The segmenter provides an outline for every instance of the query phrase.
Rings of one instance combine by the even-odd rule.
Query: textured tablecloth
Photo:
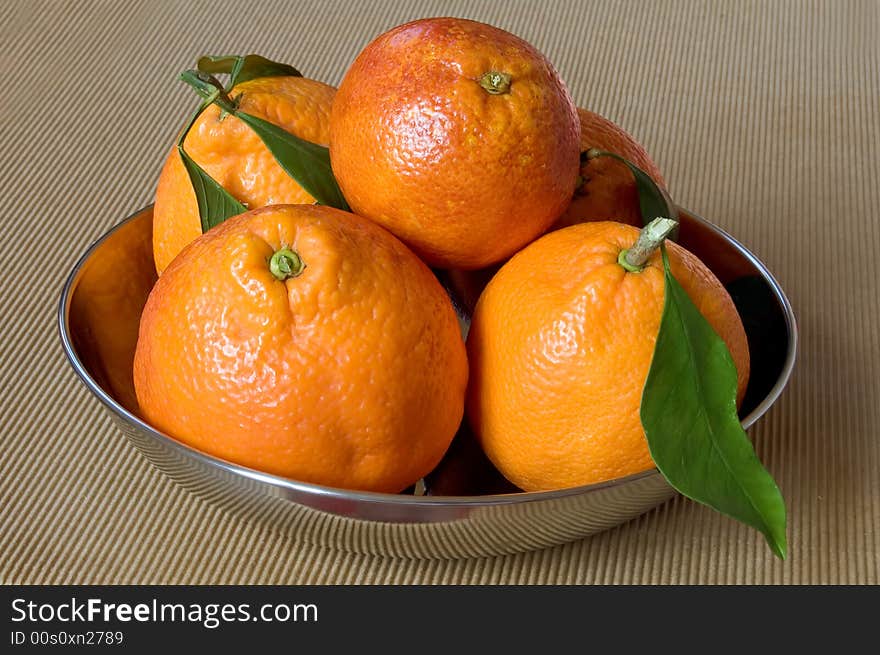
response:
[[[877,2],[694,2],[458,1],[406,0],[361,3],[308,0],[265,2],[84,2],[7,0],[0,4],[3,157],[0,161],[0,395],[0,582],[21,583],[877,583],[880,578],[880,318],[878,308],[880,237],[880,7]],[[790,559],[775,561],[759,534],[681,497],[619,528],[561,547],[504,557],[455,561],[414,561],[347,554],[303,544],[231,516],[175,486],[130,446],[64,360],[54,321],[63,279],[85,246],[126,215],[150,202],[161,163],[179,126],[195,105],[193,93],[174,78],[202,53],[259,53],[293,63],[311,77],[337,84],[354,55],[375,35],[410,18],[448,14],[480,19],[513,31],[536,45],[555,63],[578,103],[617,121],[642,141],[661,166],[676,200],[733,233],[766,262],[789,294],[799,320],[802,340],[795,375],[781,400],[751,432],[759,455],[779,482],[789,509]]]

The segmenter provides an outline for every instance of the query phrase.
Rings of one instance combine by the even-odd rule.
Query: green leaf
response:
[[[247,208],[230,194],[190,157],[180,145],[178,150],[188,173],[197,199],[202,232],[205,232],[229,218],[245,212]]]
[[[199,59],[197,65],[199,71],[209,74],[227,74],[231,77],[226,89],[230,90],[237,84],[261,77],[290,76],[302,77],[301,73],[294,67],[283,63],[272,61],[259,55],[250,54],[243,56],[204,56]]]
[[[187,135],[203,111],[211,104],[213,100],[209,91],[205,89],[209,96],[196,111],[178,138],[177,148],[190,179],[197,201],[202,232],[205,232],[224,221],[228,218],[245,212],[247,208],[230,194],[189,156],[184,149],[184,142]],[[182,75],[183,80],[195,85],[196,80],[188,80]]]
[[[737,371],[727,347],[672,275],[664,245],[662,249],[665,274],[665,302],[653,357],[641,400],[641,419],[653,460],[667,481],[680,493],[761,531],[775,554],[784,560],[786,554],[786,512],[784,502],[776,483],[760,462],[738,418],[736,404]]]
[[[345,210],[349,208],[332,172],[328,148],[301,139],[274,124],[245,112],[237,111],[233,114],[251,127],[267,147],[284,170],[321,204]]]
[[[641,399],[640,416],[654,463],[671,486],[684,495],[762,531],[774,554],[783,559],[786,555],[786,510],[779,488],[759,460],[738,418],[736,405],[737,371],[727,347],[672,275],[665,246],[661,246],[665,280],[665,301],[653,357]],[[658,217],[676,217],[677,212],[669,196],[641,169],[617,154],[593,149],[583,154],[589,159],[601,156],[610,156],[626,164],[635,177],[643,222],[647,226]]]
[[[601,156],[611,157],[625,164],[630,170],[635,178],[638,194],[641,214],[643,221],[643,225],[647,225],[650,221],[658,217],[677,218],[678,213],[671,199],[653,180],[648,174],[627,159],[615,153],[592,149],[587,152],[587,158],[590,159]]]

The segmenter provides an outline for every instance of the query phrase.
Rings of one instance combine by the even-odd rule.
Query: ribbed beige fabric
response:
[[[0,330],[0,459],[0,581],[7,583],[879,583],[880,563],[880,289],[874,259],[880,251],[880,47],[876,38],[880,9],[877,2],[626,2],[401,0],[360,4],[322,0],[219,2],[66,2],[17,0],[0,3],[3,156],[0,162]],[[752,431],[759,455],[779,482],[790,511],[790,557],[785,563],[774,560],[759,534],[680,498],[622,527],[558,548],[498,558],[455,561],[409,561],[339,553],[301,544],[230,516],[181,490],[151,467],[112,426],[103,409],[76,379],[63,357],[54,323],[62,280],[85,246],[124,216],[150,202],[162,160],[195,98],[174,76],[204,53],[260,53],[294,63],[309,76],[336,84],[359,49],[373,36],[404,20],[441,13],[488,21],[530,40],[553,60],[579,103],[617,121],[640,139],[661,165],[676,200],[735,234],[773,269],[794,304],[801,328],[801,349],[795,377],[779,403]]]

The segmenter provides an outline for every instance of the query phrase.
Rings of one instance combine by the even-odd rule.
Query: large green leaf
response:
[[[285,171],[301,185],[320,204],[345,210],[349,208],[332,172],[328,148],[301,139],[274,124],[253,115],[238,110],[231,112],[252,128]]]
[[[261,77],[288,76],[302,77],[302,74],[295,68],[287,64],[273,61],[259,55],[250,54],[243,56],[204,56],[199,59],[197,65],[199,71],[209,74],[228,74],[230,77],[227,89],[231,90],[237,84]]]
[[[762,531],[775,555],[786,557],[786,517],[784,501],[776,484],[759,460],[739,420],[736,407],[737,371],[726,345],[702,315],[671,273],[665,246],[661,246],[665,280],[664,306],[652,360],[641,398],[640,417],[654,463],[672,487],[684,495]],[[643,222],[647,226],[657,217],[675,218],[677,213],[671,199],[645,172],[628,160],[614,153],[592,149],[583,154],[589,159],[601,156],[610,156],[626,164],[635,178]]]
[[[653,460],[667,481],[680,493],[760,530],[775,554],[784,559],[786,555],[786,513],[783,499],[776,484],[759,460],[738,418],[736,403],[737,371],[727,347],[672,275],[664,246],[665,301],[654,353],[642,396],[640,414]]]

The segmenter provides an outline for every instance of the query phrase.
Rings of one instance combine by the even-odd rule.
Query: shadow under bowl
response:
[[[493,469],[465,429],[458,434],[442,463],[426,479],[426,495],[360,492],[309,484],[260,472],[202,453],[153,428],[138,416],[131,371],[140,314],[155,280],[151,247],[152,207],[146,207],[117,225],[90,247],[74,267],[62,291],[58,317],[63,348],[76,374],[108,411],[119,429],[156,467],[189,491],[251,520],[264,522],[301,540],[347,551],[409,558],[451,558],[495,555],[535,549],[575,540],[630,520],[671,498],[675,493],[656,469],[603,483],[555,491],[526,493],[516,490]],[[702,259],[728,289],[742,317],[750,347],[752,374],[740,413],[746,430],[770,408],[785,387],[794,365],[797,337],[796,321],[785,293],[761,261],[726,232],[681,208],[679,243]],[[464,274],[440,274],[464,323],[491,271]]]

